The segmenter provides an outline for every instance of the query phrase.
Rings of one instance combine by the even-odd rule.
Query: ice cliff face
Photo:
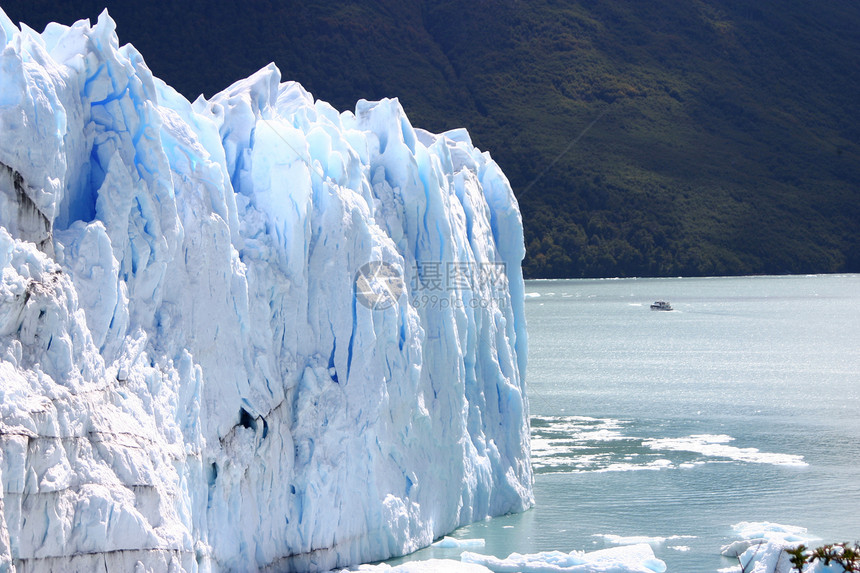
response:
[[[339,113],[269,67],[210,99],[190,103],[152,75],[133,46],[119,46],[112,19],[49,27],[40,35],[0,13],[0,198],[0,571],[137,571],[316,570],[408,552],[469,521],[526,508],[532,502],[524,376],[526,343],[520,263],[524,253],[520,214],[507,180],[488,154],[476,150],[463,130],[436,136],[413,128],[396,100],[358,103],[355,113]]]

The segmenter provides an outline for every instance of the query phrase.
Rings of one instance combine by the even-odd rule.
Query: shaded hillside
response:
[[[193,99],[199,93],[212,94],[274,60],[288,79],[297,79],[318,97],[349,110],[357,99],[398,96],[415,124],[436,131],[465,124],[479,147],[490,150],[510,178],[523,210],[528,252],[525,270],[531,276],[691,275],[860,271],[860,51],[860,4],[848,0],[814,3],[798,0],[667,0],[657,3],[634,0],[501,2],[265,2],[170,2],[156,0],[145,5],[108,1],[121,38],[140,49],[154,73]],[[48,19],[65,22],[98,15],[102,3],[83,1],[72,6],[32,0],[2,3],[10,17],[40,29]]]

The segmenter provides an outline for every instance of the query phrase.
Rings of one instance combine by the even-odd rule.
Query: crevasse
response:
[[[412,127],[397,100],[359,101],[354,112],[339,112],[282,77],[273,64],[211,98],[190,102],[152,75],[133,46],[120,46],[109,15],[66,27],[51,23],[41,35],[0,15],[0,203],[0,571],[132,570],[155,571],[315,571],[409,552],[470,521],[527,508],[533,501],[524,379],[527,348],[520,263],[524,254],[521,218],[509,183],[488,154],[476,150],[464,129],[436,135]],[[385,268],[391,281],[384,305],[367,293],[366,269]]]

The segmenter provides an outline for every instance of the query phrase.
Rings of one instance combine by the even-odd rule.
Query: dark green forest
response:
[[[853,0],[674,0],[394,1],[343,2],[250,0],[245,2],[152,0],[148,2],[0,0],[7,15],[40,31],[48,21],[95,20],[106,3],[121,40],[136,45],[154,73],[188,97],[210,96],[274,60],[286,80],[298,80],[317,97],[351,110],[358,98],[398,97],[414,125],[436,132],[465,125],[480,148],[490,151],[510,179],[524,217],[527,253],[524,269],[528,277],[687,276],[804,273],[860,272],[860,33],[860,3]]]

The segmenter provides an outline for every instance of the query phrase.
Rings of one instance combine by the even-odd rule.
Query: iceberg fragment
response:
[[[521,219],[510,185],[489,154],[476,149],[463,129],[436,136],[412,127],[397,99],[358,103],[355,112],[338,112],[268,66],[215,96],[190,103],[151,73],[133,46],[121,46],[109,15],[67,26],[52,24],[41,34],[13,24],[0,12],[0,256],[0,570],[324,570],[410,552],[473,520],[524,509],[533,503],[525,377],[527,348],[521,263],[524,252]],[[385,266],[386,273],[359,274],[368,265]]]
[[[433,547],[448,549],[467,548],[483,548],[485,545],[485,540],[481,538],[473,539],[460,539],[446,536],[432,544]]]
[[[650,545],[643,543],[589,552],[575,551],[568,553],[557,551],[550,551],[533,554],[522,554],[514,553],[504,559],[465,551],[460,557],[463,562],[482,565],[493,572],[550,573],[662,573],[666,571],[665,563],[655,557]]]
[[[792,573],[797,570],[790,562],[791,556],[785,551],[801,545],[812,546],[819,538],[809,533],[804,527],[767,522],[741,522],[731,527],[741,539],[721,547],[721,554],[726,557],[738,559],[739,565],[729,571],[748,571],[754,573]],[[845,569],[836,563],[826,565],[820,560],[804,567],[804,573],[842,573]]]
[[[422,561],[414,561],[406,563],[393,567],[386,564],[372,565],[361,565],[352,571],[379,573],[491,573],[489,569],[480,565],[451,560],[439,559],[431,559]]]
[[[664,573],[667,569],[665,563],[655,557],[652,550],[648,544],[638,544],[625,547],[607,549],[590,552],[575,551],[568,553],[557,551],[549,551],[532,554],[522,554],[514,553],[503,559],[488,555],[468,552],[461,553],[461,562],[447,559],[435,559],[411,561],[393,567],[387,564],[371,565],[364,565],[348,570],[352,571],[381,573],[385,572],[398,573],[491,573]],[[440,545],[440,547],[464,547],[469,545]],[[478,540],[451,540],[461,542]],[[348,569],[340,572],[347,573]]]

